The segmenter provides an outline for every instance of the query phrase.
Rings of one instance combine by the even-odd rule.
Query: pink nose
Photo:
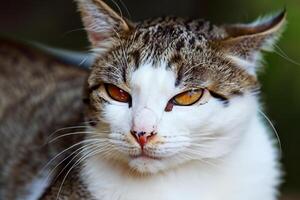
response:
[[[140,144],[141,148],[143,148],[147,143],[149,141],[157,134],[154,132],[147,133],[142,131],[140,132],[135,131],[131,131],[131,133],[138,143]]]

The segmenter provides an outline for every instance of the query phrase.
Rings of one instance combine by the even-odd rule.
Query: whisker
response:
[[[60,193],[62,189],[64,183],[67,177],[74,167],[75,168],[77,166],[83,161],[89,157],[93,156],[97,154],[102,151],[104,150],[99,149],[101,150],[95,150],[97,151],[91,150],[87,153],[79,158],[68,171],[64,177],[61,184],[57,194],[57,198],[56,199],[58,200]]]
[[[95,141],[97,142],[90,143],[83,146],[77,149],[65,158],[58,163],[54,168],[52,168],[47,177],[46,180],[50,180],[49,179],[52,173],[54,173],[55,169],[64,162],[79,151],[80,151],[79,154],[80,152],[81,154],[81,150],[86,148],[91,145],[95,145],[99,143],[99,141]],[[60,171],[63,172],[65,168]],[[60,173],[56,176],[58,177],[61,173]],[[66,168],[68,165],[67,163]]]
[[[66,149],[65,149],[59,153],[49,161],[48,162],[42,169],[43,170],[45,170],[47,166],[61,155],[66,152],[77,146],[82,144],[85,143],[93,141],[95,141],[95,139],[87,139],[82,141],[81,141],[75,144],[74,144]]]
[[[274,47],[278,49],[279,51],[280,52],[276,51],[273,51],[281,57],[293,64],[298,65],[296,66],[300,66],[300,63],[294,60],[287,55],[278,45],[274,44]]]
[[[190,148],[197,147],[201,147],[206,148],[210,147],[210,148],[213,146],[209,145],[202,144],[196,143],[190,143],[190,147],[189,145]]]
[[[85,29],[83,28],[76,28],[78,29],[73,29],[65,32],[65,33],[62,34],[62,37],[64,37],[71,33],[79,31],[85,31]]]
[[[223,136],[217,137],[209,137],[197,136],[193,137],[195,136],[191,136],[192,139],[198,139],[195,141],[199,141],[199,142],[203,141],[218,140],[223,140],[228,141],[237,140],[237,138],[231,137],[221,137]]]
[[[63,131],[73,129],[81,129],[88,128],[88,126],[69,126],[71,127],[66,127],[58,129],[52,133],[48,136],[48,140],[50,138],[55,134],[61,131]]]
[[[130,20],[132,17],[127,7],[123,1],[121,0],[120,1],[120,2],[125,10]]]
[[[198,160],[207,164],[214,167],[218,167],[218,165],[212,162],[208,161],[207,160],[203,158],[200,158],[197,156],[198,155],[192,152],[188,152],[186,153],[185,151],[186,156],[190,156],[190,159]]]
[[[271,127],[273,131],[274,135],[275,134],[279,148],[280,152],[279,151],[280,155],[278,156],[282,157],[282,146],[280,138],[278,132],[275,127],[271,121],[267,116],[262,110],[258,109],[259,113],[265,118]]]
[[[59,189],[57,193],[56,200],[60,199],[59,198],[59,196],[63,187],[63,185],[67,177],[73,168],[76,167],[78,162],[79,161],[81,161],[82,157],[85,157],[83,156],[82,156],[78,159],[80,160],[76,161],[72,166],[67,172],[63,179],[61,184],[60,185]],[[64,167],[63,171],[62,169],[58,176],[62,174],[61,173],[65,170],[67,166],[70,165],[71,161],[75,160],[74,159],[75,158],[83,152],[79,152],[78,154],[77,152],[77,155],[73,157],[73,158],[66,166],[66,167]]]
[[[85,134],[98,135],[94,132],[82,131],[78,132],[76,132],[68,133],[58,136],[53,139],[52,139],[47,143],[51,143],[61,138],[63,138],[69,136],[76,135]]]

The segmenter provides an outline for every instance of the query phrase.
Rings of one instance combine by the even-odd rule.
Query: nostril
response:
[[[139,137],[143,136],[147,133],[142,131],[140,132],[138,132],[137,135]]]
[[[156,133],[154,132],[147,133],[143,131],[139,132],[135,131],[130,131],[133,136],[136,140],[141,146],[143,149],[143,147],[152,137],[156,135]]]

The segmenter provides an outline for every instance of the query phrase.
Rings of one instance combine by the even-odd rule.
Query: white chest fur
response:
[[[277,187],[280,177],[280,172],[277,165],[277,152],[263,124],[257,117],[251,123],[250,128],[236,147],[227,157],[220,158],[218,162],[210,163],[204,163],[199,161],[191,162],[174,169],[156,175],[145,177],[132,177],[128,172],[121,169],[117,163],[113,164],[108,163],[100,158],[92,158],[87,160],[81,174],[82,178],[88,186],[88,188],[97,199],[102,200],[148,200],[152,199],[161,200],[181,200],[183,199],[194,200],[276,200],[277,191]]]

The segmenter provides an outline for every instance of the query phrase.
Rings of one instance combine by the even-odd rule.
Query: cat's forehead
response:
[[[226,36],[226,32],[221,28],[218,27],[207,21],[201,19],[195,20],[186,19],[175,17],[162,17],[144,21],[136,24],[135,29],[127,41],[133,41],[132,50],[142,53],[155,55],[153,59],[156,59],[155,54],[162,55],[161,58],[165,58],[162,56],[179,51],[184,47],[189,48],[189,52],[194,49],[199,48],[197,49],[207,50],[209,42]]]
[[[215,39],[222,38],[226,35],[226,31],[222,28],[215,25],[210,22],[203,19],[188,19],[176,17],[159,17],[161,18],[149,19],[141,22],[137,24],[137,29],[142,32],[148,33],[151,36],[155,36],[155,39],[166,39],[170,38],[173,39],[181,35],[189,36],[193,36],[197,39],[203,40],[203,39],[207,40],[211,40]]]
[[[160,18],[149,20],[136,24],[134,29],[130,34],[123,37],[115,37],[116,45],[103,57],[96,60],[90,80],[97,79],[102,82],[109,82],[118,85],[126,84],[129,86],[130,81],[133,74],[141,66],[145,65],[154,67],[161,66],[160,63],[165,63],[166,70],[171,70],[176,76],[176,80],[174,84],[179,87],[209,87],[217,92],[225,95],[229,95],[235,93],[241,93],[244,91],[255,88],[257,85],[256,78],[250,75],[239,67],[232,64],[217,47],[212,44],[212,41],[225,37],[226,33],[223,29],[204,20],[191,20],[173,17]]]

